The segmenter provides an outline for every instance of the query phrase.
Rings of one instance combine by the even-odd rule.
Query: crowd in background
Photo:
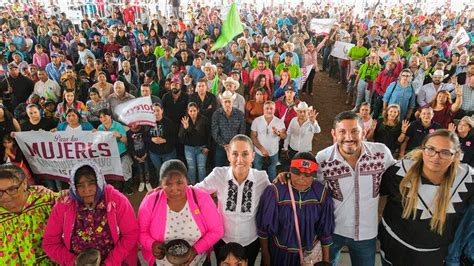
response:
[[[417,4],[390,7],[379,4],[366,8],[363,17],[355,16],[351,7],[326,4],[300,5],[289,9],[265,7],[260,11],[245,3],[240,7],[240,16],[245,30],[224,48],[210,51],[222,32],[223,17],[220,8],[194,4],[188,10],[180,9],[180,1],[170,1],[174,13],[166,17],[128,3],[105,12],[98,1],[96,12],[85,12],[79,24],[74,24],[64,13],[48,14],[38,5],[16,1],[1,12],[0,48],[4,70],[0,85],[2,104],[0,108],[0,161],[21,167],[22,176],[16,167],[0,170],[0,189],[6,177],[14,185],[0,191],[0,226],[15,228],[15,221],[21,224],[21,231],[8,230],[0,242],[0,262],[50,265],[51,261],[71,266],[81,253],[96,247],[107,265],[135,265],[138,243],[148,264],[170,265],[164,258],[164,241],[183,236],[194,244],[188,263],[195,265],[206,263],[206,251],[225,251],[219,261],[225,261],[229,254],[252,265],[261,246],[262,262],[271,265],[297,265],[304,256],[290,248],[310,251],[316,239],[321,242],[322,260],[337,262],[342,246],[349,246],[353,265],[373,265],[377,232],[377,208],[379,193],[390,196],[378,234],[385,256],[382,262],[398,265],[441,265],[447,257],[449,243],[457,243],[465,252],[453,260],[467,262],[473,255],[466,233],[457,233],[472,224],[472,168],[474,164],[474,109],[473,8],[454,13],[445,7],[427,15]],[[79,165],[71,175],[70,183],[35,178],[15,141],[15,132],[32,131],[110,131],[117,140],[124,181],[106,181],[96,165]],[[347,92],[346,107],[351,110],[336,117],[332,134],[335,145],[321,151],[313,150],[313,137],[320,132],[318,106],[311,106],[314,90],[332,90],[313,82],[321,72],[327,72],[334,83],[343,84]],[[151,96],[157,127],[122,124],[116,114],[116,107],[132,99]],[[281,172],[302,177],[289,178],[298,192],[301,224],[302,239],[281,234],[292,228],[280,222],[293,217],[291,204],[280,207],[280,202],[295,202],[285,185],[269,185]],[[312,19],[332,18],[336,21],[327,35],[312,32]],[[131,205],[125,195],[150,191],[141,204],[137,222]],[[336,41],[354,44],[344,60],[330,55]],[[32,229],[13,213],[29,210],[35,212],[27,221],[38,219]],[[449,184],[433,182],[436,170],[449,168]],[[23,230],[29,232],[20,251],[10,239]],[[28,193],[21,203],[24,209],[3,200],[17,193]],[[420,166],[429,157],[450,160],[449,164],[431,161],[431,172]],[[463,29],[470,40],[459,45],[456,38]],[[302,68],[311,65],[308,78],[302,83]],[[177,220],[191,227],[168,228]],[[240,223],[250,225],[247,232],[233,228]],[[217,193],[217,209],[208,193]],[[44,235],[44,242],[38,244],[34,234]],[[27,209],[37,204],[41,205],[41,212]],[[443,198],[452,186],[453,198]],[[407,232],[396,231],[407,225],[413,227]],[[441,202],[442,206],[431,206],[429,202]],[[69,186],[69,195],[59,192]],[[408,181],[411,190],[401,189]],[[412,193],[421,190],[415,201]],[[63,223],[63,214],[71,221]],[[359,152],[354,162],[351,154]]]

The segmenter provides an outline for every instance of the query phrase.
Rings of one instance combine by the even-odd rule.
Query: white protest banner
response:
[[[126,102],[119,105],[115,108],[115,112],[119,120],[125,124],[129,126],[139,125],[143,125],[156,126],[156,121],[153,109],[152,101],[150,96],[145,97],[140,97]]]
[[[470,38],[467,33],[463,26],[458,31],[453,39],[450,44],[449,48],[452,50],[460,46],[463,46],[469,43],[470,42]]]
[[[312,64],[301,68],[301,74],[302,72],[301,79],[299,81],[298,87],[300,91],[302,88],[302,87],[308,78],[310,72],[314,65]]]
[[[349,50],[355,45],[351,43],[336,41],[334,45],[333,49],[331,52],[331,56],[342,59],[348,59],[347,55]]]
[[[36,177],[43,178],[68,180],[73,167],[79,163],[85,161],[93,161],[99,166],[106,179],[123,180],[122,168],[116,139],[111,132],[97,132],[87,131],[75,132],[59,131],[54,133],[47,131],[28,131],[15,133],[15,138],[19,146],[30,166],[32,171]]]
[[[317,19],[315,18],[311,20],[311,24],[310,27],[311,31],[319,35],[329,35],[331,28],[336,21],[335,19]]]

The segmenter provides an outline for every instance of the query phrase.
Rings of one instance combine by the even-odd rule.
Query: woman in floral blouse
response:
[[[35,186],[29,187],[26,179],[26,175],[20,167],[10,164],[0,165],[0,265],[51,265],[52,263],[47,257],[40,245],[43,234],[47,221],[55,202],[56,194],[49,190],[43,187]]]
[[[42,247],[48,256],[54,261],[62,265],[74,265],[77,256],[88,249],[96,249],[100,251],[102,260],[105,265],[136,265],[137,259],[138,224],[132,206],[126,197],[111,186],[107,184],[97,165],[91,162],[87,162],[77,165],[71,174],[69,195],[60,200],[54,207],[45,230]]]

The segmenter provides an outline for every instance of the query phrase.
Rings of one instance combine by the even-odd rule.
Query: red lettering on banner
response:
[[[86,144],[81,142],[76,142],[75,145],[76,155],[75,153],[77,159],[81,158],[81,154],[83,157],[83,158],[87,158],[86,153]]]
[[[73,159],[75,158],[71,156],[72,151],[71,147],[73,143],[71,142],[65,142],[64,144],[65,152],[64,150],[65,156],[68,159]]]
[[[109,145],[106,143],[99,143],[98,146],[98,150],[103,152],[101,154],[101,155],[106,157],[111,156],[111,152],[109,148]]]
[[[27,148],[30,156],[35,157],[39,157],[45,159],[64,159],[62,158],[71,159],[96,158],[100,156],[105,157],[110,157],[112,153],[111,152],[108,143],[99,143],[96,149],[93,147],[94,143],[90,142],[86,143],[82,142],[36,142],[31,144],[31,146],[25,143],[25,145]]]

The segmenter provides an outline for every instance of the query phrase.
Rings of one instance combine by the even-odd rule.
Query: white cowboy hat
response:
[[[217,70],[217,69],[216,65],[214,65],[209,62],[208,62],[203,66],[201,66],[201,70],[204,72],[206,68],[211,68],[215,73]]]
[[[234,100],[235,98],[235,93],[233,93],[231,92],[227,90],[225,91],[221,94],[219,96],[221,100]]]
[[[430,74],[431,79],[432,78],[437,77],[441,77],[443,79],[447,78],[450,75],[448,74],[444,75],[444,71],[442,70],[437,70],[432,74]]]
[[[243,42],[247,43],[247,39],[244,37],[240,37],[239,39],[238,37],[237,43],[241,44],[240,43],[241,41],[245,41]]]
[[[295,47],[295,46],[292,42],[287,42],[284,44],[285,48],[286,46],[291,53],[294,49]]]
[[[307,103],[303,101],[301,101],[295,108],[296,111],[302,111],[311,110],[313,109],[312,105],[310,108]]]
[[[228,77],[224,82],[223,80],[223,84],[224,86],[229,83],[233,84],[235,88],[238,88],[240,85],[240,83],[232,78],[233,77]]]

